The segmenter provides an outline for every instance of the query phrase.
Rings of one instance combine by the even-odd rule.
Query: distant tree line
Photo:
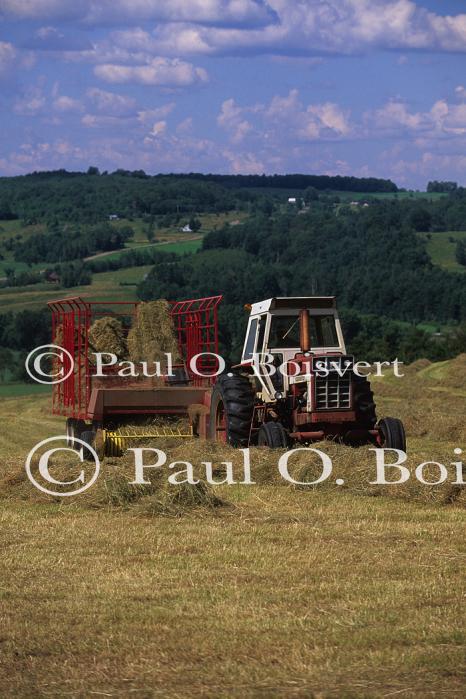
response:
[[[437,180],[428,182],[427,188],[427,192],[450,192],[455,191],[458,187],[457,182],[451,181],[435,181]]]
[[[25,310],[18,312],[8,312],[0,315],[0,375],[2,380],[31,381],[24,364],[26,354],[34,348],[51,342],[51,314],[48,308],[39,310]]]
[[[174,174],[168,176],[174,179],[180,178],[192,181],[197,180],[217,183],[229,188],[263,188],[296,189],[303,190],[309,187],[313,187],[317,190],[333,190],[357,192],[398,192],[398,186],[390,180],[377,178],[359,178],[348,176],[307,175],[301,174],[273,175],[224,175],[191,173],[189,174]]]

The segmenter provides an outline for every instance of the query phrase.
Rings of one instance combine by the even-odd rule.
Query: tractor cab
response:
[[[346,350],[337,310],[335,297],[278,297],[255,303],[250,306],[250,316],[241,361],[241,366],[254,372],[260,382],[264,399],[269,402],[288,392],[292,381],[290,374],[303,373],[297,369],[297,364],[303,356],[307,357],[306,367],[309,368],[311,357],[335,355],[340,356],[345,354]]]

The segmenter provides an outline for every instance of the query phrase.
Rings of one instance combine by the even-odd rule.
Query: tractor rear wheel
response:
[[[248,446],[254,405],[254,391],[247,377],[239,375],[222,375],[218,378],[212,393],[209,426],[209,438],[215,441],[222,441],[233,446]]]
[[[270,448],[287,448],[289,444],[289,440],[288,435],[282,424],[279,422],[275,422],[271,421],[263,424],[260,428],[258,435],[258,446],[266,446]]]
[[[353,401],[355,409],[357,422],[362,426],[372,429],[375,425],[377,421],[376,412],[376,405],[373,399],[373,393],[371,389],[370,383],[367,377],[354,374],[353,385]]]
[[[398,418],[387,417],[380,420],[378,424],[379,429],[382,440],[382,447],[396,449],[406,452],[406,437],[403,423]]]

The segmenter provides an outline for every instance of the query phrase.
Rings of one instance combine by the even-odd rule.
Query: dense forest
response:
[[[39,173],[11,178],[0,178],[0,219],[20,218],[26,223],[44,222],[52,226],[59,222],[86,223],[98,223],[112,215],[129,219],[150,214],[159,215],[174,213],[223,212],[246,207],[248,202],[258,200],[260,195],[244,190],[232,191],[212,181],[203,181],[201,177],[187,181],[180,177],[158,176],[148,176],[141,171],[132,172],[121,171],[99,174],[95,168],[91,168],[88,174],[60,171]]]
[[[14,247],[15,260],[28,263],[47,262],[54,262],[80,259],[97,252],[121,249],[127,240],[133,236],[133,231],[129,225],[117,229],[107,223],[103,223],[83,229],[68,226],[61,230],[56,229],[46,233],[40,233],[30,236],[26,241],[17,243]]]
[[[141,171],[102,173],[91,167],[87,174],[56,172],[0,179],[0,217],[4,220],[19,219],[22,227],[41,223],[43,232],[2,238],[4,248],[18,262],[45,265],[42,273],[32,270],[15,274],[5,263],[4,285],[34,284],[53,274],[64,288],[91,282],[93,273],[152,264],[152,269],[140,283],[136,292],[142,301],[161,297],[177,299],[223,293],[224,301],[220,316],[222,352],[233,359],[240,353],[245,327],[244,303],[276,295],[303,295],[326,294],[337,295],[350,350],[369,360],[396,357],[408,362],[422,355],[437,360],[466,350],[466,277],[433,266],[425,245],[432,233],[443,232],[455,246],[456,263],[466,265],[466,251],[463,239],[456,240],[451,232],[466,230],[466,190],[453,183],[430,182],[431,197],[401,196],[391,181],[297,175],[281,176],[166,175],[150,177]],[[123,248],[133,234],[132,221],[141,220],[153,238],[160,226],[177,225],[182,215],[198,227],[200,214],[243,211],[244,221],[214,229],[205,235],[201,251],[183,256],[154,248],[126,251],[117,258],[99,257],[84,263],[81,259],[97,252]],[[26,350],[31,341],[48,338],[49,315],[32,311],[0,314],[0,351]],[[420,323],[450,329],[435,335],[417,328]],[[342,195],[345,191],[366,193],[357,203]],[[297,187],[294,203],[286,201],[291,187]],[[114,226],[109,217],[125,218]],[[376,193],[391,193],[388,198],[377,198]]]

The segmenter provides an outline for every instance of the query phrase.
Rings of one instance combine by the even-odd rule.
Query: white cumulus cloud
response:
[[[0,41],[0,77],[8,75],[11,69],[15,62],[17,56],[17,52],[15,48],[12,44],[8,42]]]
[[[68,96],[63,95],[58,97],[53,101],[53,105],[54,109],[60,112],[76,112],[83,111],[84,107],[80,101],[75,99]]]
[[[208,76],[205,70],[179,59],[171,59],[155,57],[148,64],[131,66],[114,64],[109,63],[98,65],[94,68],[95,75],[106,82],[116,84],[135,83],[147,85],[183,87],[208,81]]]
[[[93,87],[88,89],[86,94],[99,112],[115,116],[127,116],[134,113],[136,108],[136,102],[133,98]]]
[[[459,104],[447,102],[446,98],[435,102],[429,110],[422,112],[411,111],[407,103],[400,100],[394,100],[390,101],[380,109],[366,113],[365,120],[371,133],[390,134],[400,136],[409,133],[416,134],[418,138],[441,138],[447,136],[458,136],[466,133],[466,104],[462,102]]]
[[[231,134],[231,140],[235,143],[239,143],[252,128],[251,124],[244,118],[245,109],[238,106],[232,98],[224,101],[221,107],[221,111],[217,118],[217,123]]]
[[[159,52],[174,53],[179,55],[193,53],[216,54],[241,53],[264,53],[290,55],[343,54],[347,55],[379,49],[457,51],[466,52],[466,13],[453,16],[442,16],[429,11],[412,0],[300,0],[269,0],[268,4],[276,16],[265,27],[215,27],[191,23],[171,23],[158,26],[154,33]],[[126,43],[131,38],[127,34]]]
[[[267,3],[262,0],[169,0],[96,0],[25,0],[2,0],[0,7],[0,16],[21,18],[23,19],[77,21],[91,25],[106,25],[136,23],[142,21],[178,21],[201,22],[209,24],[260,24],[270,20],[273,14]]]

